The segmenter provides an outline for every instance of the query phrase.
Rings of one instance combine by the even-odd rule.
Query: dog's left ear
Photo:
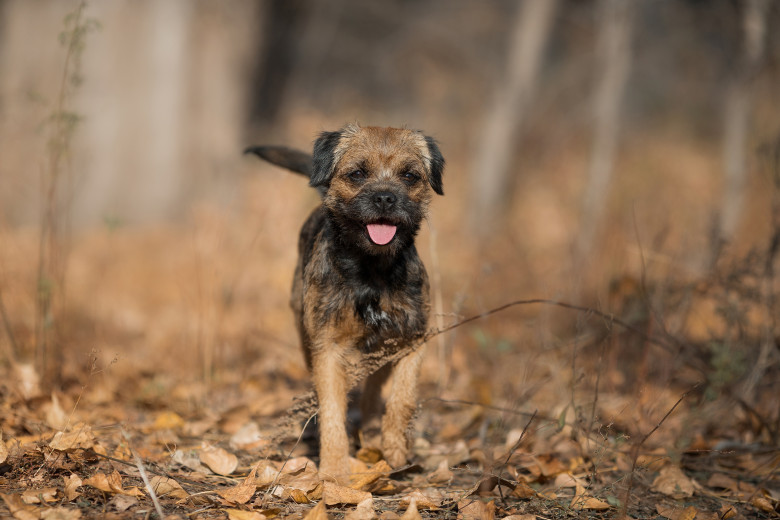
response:
[[[442,177],[445,161],[433,137],[425,136],[425,140],[427,145],[431,159],[430,164],[430,180],[431,186],[436,193],[443,196],[443,193]]]
[[[315,187],[327,187],[331,180],[335,166],[334,162],[335,154],[335,150],[342,136],[340,131],[322,132],[319,137],[315,142],[312,158],[313,160],[313,167],[310,179],[310,186]]]

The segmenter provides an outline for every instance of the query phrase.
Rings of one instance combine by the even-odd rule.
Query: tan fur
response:
[[[432,172],[432,151],[423,134],[409,130],[349,125],[341,130],[332,152],[332,173],[320,207],[314,210],[301,230],[299,253],[291,298],[305,356],[319,401],[320,477],[345,483],[349,477],[349,441],[346,428],[347,394],[357,381],[365,378],[366,382],[360,406],[365,424],[381,414],[381,387],[388,378],[392,378],[381,426],[381,446],[385,459],[396,468],[406,463],[408,452],[407,430],[416,406],[418,377],[422,354],[421,348],[390,364],[386,359],[416,341],[425,331],[429,309],[427,274],[414,249],[413,239],[432,197],[432,175],[440,176],[443,159],[439,156],[439,172]],[[373,215],[373,208],[366,209],[366,197],[379,192],[393,192],[399,196],[398,210],[386,218],[408,219],[405,235],[388,246],[372,245],[359,229],[340,229],[342,222],[361,222],[364,213]],[[345,261],[369,272],[361,278],[342,266]],[[357,182],[349,176],[356,170],[366,171],[366,181]],[[403,175],[411,170],[421,178],[411,184]],[[400,279],[394,282],[382,279],[382,273],[394,273]],[[374,265],[385,265],[378,275],[372,276]],[[359,302],[366,294],[372,295],[368,302]],[[406,209],[399,214],[402,199]],[[379,325],[371,321],[378,314]]]

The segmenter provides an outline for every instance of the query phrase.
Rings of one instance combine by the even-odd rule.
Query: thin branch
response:
[[[666,420],[688,395],[700,385],[697,382],[693,387],[683,393],[673,406],[667,412],[662,418],[634,447],[632,455],[632,467],[628,477],[628,482],[624,498],[620,517],[627,517],[628,504],[630,499],[630,495],[633,487],[635,473],[640,449],[652,434],[656,432]]]
[[[155,491],[152,487],[142,461],[135,450],[132,448],[130,435],[122,428],[122,433],[128,444],[128,446],[132,454],[137,468],[148,492],[152,500],[158,515],[161,520],[166,518]]]

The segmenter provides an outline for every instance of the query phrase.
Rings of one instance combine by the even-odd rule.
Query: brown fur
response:
[[[415,131],[350,125],[337,132],[324,132],[316,142],[311,169],[291,168],[310,176],[310,184],[323,193],[323,204],[312,212],[300,232],[299,257],[294,278],[291,300],[305,356],[319,401],[320,469],[321,477],[346,482],[349,476],[349,442],[346,429],[347,395],[356,380],[368,374],[361,404],[364,422],[381,412],[381,387],[391,374],[392,381],[381,425],[381,446],[384,457],[394,468],[406,464],[408,449],[406,431],[416,406],[417,382],[422,353],[421,349],[413,350],[395,363],[381,360],[407,347],[425,333],[429,311],[428,278],[413,241],[434,192],[442,193],[441,178],[444,161],[434,141]],[[366,225],[379,222],[398,226],[392,242],[378,246],[369,236]],[[280,149],[256,147],[250,150],[265,158],[277,157]],[[273,161],[289,168],[298,157],[290,157],[290,161]]]

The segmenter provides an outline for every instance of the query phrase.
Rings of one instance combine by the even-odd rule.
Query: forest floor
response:
[[[461,518],[465,519],[662,518],[671,520],[777,518],[780,504],[780,372],[776,363],[777,333],[766,296],[776,293],[776,281],[762,276],[766,250],[725,260],[704,276],[681,281],[649,261],[641,272],[610,273],[608,290],[580,305],[526,301],[432,337],[427,346],[409,467],[390,470],[378,449],[355,442],[352,485],[343,488],[317,479],[316,409],[286,300],[295,257],[295,229],[314,201],[290,195],[301,191],[297,179],[277,176],[273,186],[248,187],[246,207],[235,213],[198,209],[182,224],[147,228],[111,227],[79,235],[68,245],[66,283],[58,285],[47,329],[36,317],[37,231],[3,229],[0,282],[3,316],[0,386],[0,515],[21,519],[130,518]],[[459,229],[443,212],[436,218],[438,234],[423,230],[419,247],[433,276],[433,328],[442,328],[528,295],[563,294],[532,282],[549,275],[546,251],[537,259],[519,256],[510,242],[474,251],[445,239]],[[262,194],[279,193],[275,208]]]

